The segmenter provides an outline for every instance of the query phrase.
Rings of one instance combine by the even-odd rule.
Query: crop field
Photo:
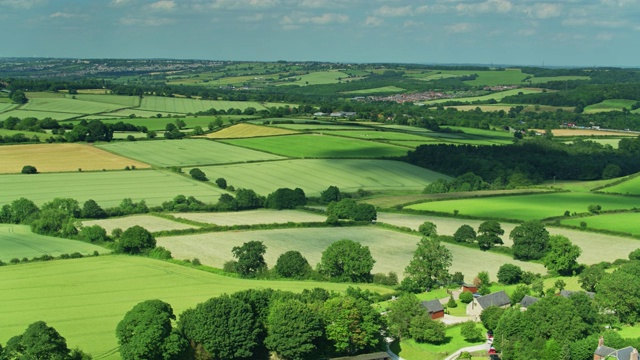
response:
[[[10,110],[18,106],[17,105],[17,104],[8,103],[0,102],[0,112]]]
[[[311,222],[322,222],[326,220],[326,216],[316,214],[303,211],[291,210],[258,209],[254,210],[235,212],[192,213],[176,213],[172,214],[174,217],[186,219],[203,223],[213,224],[222,226],[245,225],[264,224],[283,223],[294,222],[298,223]]]
[[[199,100],[183,98],[147,96],[143,98],[140,105],[141,110],[157,111],[161,112],[178,113],[194,113],[208,110],[213,108],[226,110],[233,108],[243,110],[249,107],[252,107],[258,110],[266,109],[261,103],[245,101],[229,101],[207,100]]]
[[[280,137],[274,137],[254,138],[235,140],[224,140],[224,142],[253,149],[290,157],[307,158],[367,158],[404,156],[407,152],[407,149],[392,145],[368,141],[349,139],[317,134],[319,135],[296,135]]]
[[[538,84],[556,81],[567,81],[586,80],[590,80],[590,76],[559,76],[555,77],[534,77],[525,81],[528,83],[534,84]]]
[[[634,177],[619,184],[603,188],[598,191],[602,192],[611,193],[625,194],[636,195],[640,195],[640,177]]]
[[[590,105],[584,108],[584,113],[593,113],[611,111],[622,111],[623,108],[630,110],[632,105],[634,105],[637,101],[633,100],[617,99],[610,99],[596,104]]]
[[[86,226],[98,225],[102,227],[110,234],[114,228],[126,229],[133,226],[138,225],[151,232],[155,232],[169,230],[178,230],[196,228],[196,226],[194,226],[182,223],[151,215],[134,215],[132,216],[95,220],[88,220],[82,221],[82,226],[88,227]]]
[[[112,111],[123,107],[124,106],[101,102],[85,101],[77,99],[61,98],[35,98],[30,100],[20,108],[24,110],[53,112],[90,114],[94,114]]]
[[[390,93],[403,92],[406,90],[404,89],[399,87],[393,86],[386,86],[384,87],[373,88],[367,89],[359,90],[344,92],[347,94],[361,95],[365,95],[377,93]]]
[[[552,129],[552,135],[560,137],[565,137],[578,136],[583,137],[587,136],[591,137],[606,136],[631,137],[637,137],[639,134],[635,132],[613,131],[600,130],[582,129]]]
[[[14,130],[0,129],[0,136],[12,136],[18,134],[23,134],[25,137],[30,138],[36,136],[40,139],[41,143],[45,138],[47,138],[52,135],[46,133],[36,132],[22,131],[18,130]]]
[[[86,115],[82,113],[54,112],[50,111],[37,111],[29,110],[16,109],[0,113],[0,120],[4,120],[10,117],[17,117],[21,119],[29,117],[33,117],[39,119],[43,119],[48,117],[57,120],[66,120],[79,117]]]
[[[193,196],[202,201],[215,203],[223,191],[213,186],[208,185],[178,174],[163,171],[147,170],[129,171],[57,173],[32,175],[16,174],[0,175],[0,186],[3,190],[0,194],[0,203],[7,203],[24,196],[39,205],[58,197],[73,198],[82,203],[89,199],[95,200],[100,206],[105,207],[117,206],[125,198],[130,198],[135,201],[145,200],[148,206],[160,205],[162,202],[171,200],[178,195]]]
[[[121,122],[138,126],[145,126],[149,130],[157,131],[159,136],[163,132],[164,132],[168,123],[174,124],[177,119],[165,117],[157,118],[154,113],[154,116],[150,118],[122,118],[101,120],[104,124],[113,124]],[[201,126],[204,130],[208,130],[208,124],[216,119],[214,116],[201,116],[197,117],[180,117],[181,120],[185,122],[186,126],[185,129],[192,129],[196,126]],[[219,116],[223,120],[223,124],[228,124],[231,119],[238,120],[242,118],[247,118],[248,116],[229,115]],[[80,120],[72,120],[68,122],[75,123],[80,123]],[[87,119],[89,117],[83,117],[83,119]]]
[[[88,258],[0,267],[0,291],[3,295],[0,301],[0,343],[4,343],[13,336],[22,333],[29,324],[41,320],[54,327],[65,337],[70,348],[78,347],[92,355],[96,359],[119,359],[115,331],[117,324],[132,307],[143,300],[157,299],[170,303],[176,315],[212,297],[248,289],[269,288],[299,292],[305,289],[320,287],[333,291],[344,291],[350,284],[290,281],[255,281],[222,276],[166,262],[141,257],[125,256],[101,256]],[[387,293],[388,289],[371,285],[361,285],[362,288]]]
[[[551,235],[564,235],[573,243],[582,249],[582,253],[578,260],[582,263],[591,264],[600,263],[604,258],[614,260],[621,257],[626,258],[627,254],[640,246],[638,240],[629,238],[568,229],[557,227],[546,227]],[[437,225],[438,234],[445,235],[453,235],[458,228],[465,224],[472,226],[476,230],[483,221],[479,220],[452,218],[446,218],[424,215],[402,214],[378,212],[378,222],[388,223],[396,226],[407,227],[417,230],[423,222],[428,221]],[[512,246],[512,242],[509,238],[509,234],[517,224],[501,222],[501,226],[506,231],[502,238],[505,246]],[[577,227],[580,221],[586,221],[591,228],[592,220],[606,215],[600,215],[595,217],[579,218],[561,221],[563,224],[577,219]],[[622,217],[619,221],[614,219],[615,223],[622,223]],[[640,215],[636,214],[635,221]]]
[[[264,126],[260,125],[246,124],[243,123],[234,125],[206,135],[207,138],[214,139],[234,139],[241,138],[264,137],[280,135],[284,135],[297,134],[298,132],[291,130]]]
[[[459,214],[491,218],[526,220],[541,219],[563,215],[565,211],[581,213],[587,212],[587,207],[591,204],[597,204],[602,206],[602,210],[629,209],[640,206],[640,199],[630,197],[583,193],[556,193],[552,194],[521,195],[443,201],[428,202],[409,206],[405,208],[416,210],[427,210],[453,214],[454,209],[459,211]]]
[[[0,157],[4,163],[0,169],[0,173],[20,173],[24,165],[34,165],[39,172],[54,172],[77,171],[81,169],[85,171],[106,170],[120,170],[132,165],[138,168],[149,168],[147,164],[124,157],[112,154],[90,145],[76,144],[37,144],[4,146],[0,147]]]
[[[335,135],[360,139],[371,140],[388,140],[411,141],[428,141],[433,139],[424,136],[418,135],[399,132],[387,131],[363,130],[358,131],[332,131],[324,133],[330,135]]]
[[[390,129],[399,130],[410,132],[425,133],[434,133],[430,130],[425,128],[416,127],[405,125],[381,125],[377,123],[366,123],[366,124],[386,129]]]
[[[110,104],[117,105],[121,107],[136,107],[140,105],[140,97],[136,96],[105,95],[91,94],[83,94],[71,95],[67,94],[64,98],[70,99],[74,98],[78,100],[85,101],[100,103],[105,103]]]
[[[297,131],[307,131],[316,132],[322,130],[361,130],[366,127],[356,125],[352,125],[337,123],[332,123],[327,122],[319,124],[273,124],[268,126],[292,130]]]
[[[328,84],[337,83],[340,81],[339,78],[345,80],[350,76],[344,72],[336,71],[322,71],[320,72],[313,72],[309,74],[297,76],[292,77],[291,79],[295,79],[295,81],[289,82],[284,82],[279,85],[298,85],[302,86],[309,85]]]
[[[458,98],[442,99],[432,100],[424,102],[426,104],[437,104],[452,101],[464,102],[483,101],[493,100],[499,101],[508,96],[516,95],[521,92],[524,94],[538,93],[542,91],[539,89],[530,89],[520,88],[518,89],[514,89],[492,93],[487,95],[472,97],[464,97]]]
[[[601,229],[613,231],[629,233],[635,235],[640,235],[640,229],[637,224],[640,223],[640,213],[633,212],[631,213],[607,214],[602,214],[594,216],[585,217],[562,220],[562,224],[565,224],[579,227],[581,222],[585,222],[588,228],[597,229]],[[640,242],[637,246],[640,247]]]
[[[522,84],[522,81],[528,76],[519,69],[506,69],[503,71],[495,71],[455,70],[432,71],[424,74],[416,74],[412,76],[424,81],[428,81],[461,76],[466,75],[476,74],[479,76],[474,80],[469,80],[464,82],[472,86],[484,86],[507,85],[515,84],[516,85]]]
[[[366,227],[281,229],[270,230],[227,232],[165,237],[157,238],[158,245],[169,249],[176,259],[197,258],[204,264],[221,268],[226,261],[233,260],[232,248],[248,241],[262,241],[266,247],[265,260],[270,268],[274,266],[279,256],[289,250],[301,251],[313,268],[320,261],[322,252],[333,242],[343,239],[350,239],[369,247],[372,255],[376,261],[372,273],[387,273],[394,270],[402,278],[402,273],[412,257],[420,237],[374,227]],[[472,279],[480,270],[487,270],[494,277],[502,263],[514,263],[527,270],[544,273],[544,268],[541,264],[527,263],[514,260],[506,256],[455,245],[444,244],[453,253],[453,263],[450,272],[461,271],[468,279]]]
[[[134,142],[116,142],[97,146],[102,149],[160,167],[206,165],[266,160],[273,160],[284,159],[279,156],[213,141],[201,139],[184,139],[180,141],[165,140]]]
[[[32,233],[28,225],[12,225],[2,224],[0,227],[0,260],[7,263],[12,259],[16,258],[20,259],[38,257],[45,255],[58,256],[65,253],[70,254],[76,252],[86,255],[91,254],[95,251],[105,254],[111,251],[102,247],[79,241],[41,235]]]
[[[497,104],[499,105],[489,104],[477,104],[472,105],[445,106],[446,109],[453,108],[459,111],[474,111],[479,107],[483,112],[487,112],[502,111],[508,112],[516,105],[505,105]]]
[[[125,119],[134,114],[138,118],[156,118],[158,113],[162,115],[161,120],[168,121],[171,116],[176,115],[180,116],[184,116],[186,114],[180,114],[163,111],[141,110],[137,108],[133,109],[124,109],[111,112],[103,114],[101,115],[120,117],[124,121],[133,119]],[[164,127],[161,128],[164,129]]]
[[[224,177],[228,183],[236,188],[252,189],[263,196],[283,187],[295,188],[299,187],[303,189],[307,196],[317,196],[329,186],[333,185],[346,192],[353,192],[360,188],[367,190],[405,190],[420,191],[428,184],[440,178],[451,179],[446,176],[429,170],[401,162],[384,160],[356,160],[315,159],[311,160],[291,160],[259,163],[200,167],[210,178]],[[188,168],[183,170],[188,173]]]

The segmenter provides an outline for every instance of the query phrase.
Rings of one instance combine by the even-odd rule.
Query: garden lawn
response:
[[[177,218],[181,218],[202,223],[208,223],[223,226],[246,225],[284,223],[292,222],[296,223],[317,222],[325,222],[326,216],[304,211],[290,210],[257,209],[253,210],[233,212],[191,213],[173,213],[172,215]]]
[[[204,264],[222,268],[225,262],[233,260],[232,248],[249,241],[262,241],[267,248],[265,259],[269,267],[273,267],[280,255],[289,250],[299,250],[314,268],[321,258],[321,254],[331,243],[343,239],[350,239],[370,248],[372,256],[376,261],[372,273],[381,273],[396,272],[401,279],[421,237],[370,226],[363,227],[324,228],[306,228],[221,232],[165,237],[157,237],[158,246],[162,246],[170,250],[176,259],[188,259],[197,258]],[[488,271],[494,278],[500,266],[504,263],[513,263],[525,270],[544,273],[544,268],[541,264],[529,263],[514,260],[507,256],[490,252],[482,252],[476,249],[450,244],[443,244],[452,251],[453,261],[450,272],[461,271],[469,281],[480,271]]]
[[[196,226],[186,224],[151,215],[135,215],[123,217],[94,220],[86,220],[82,221],[82,226],[86,227],[88,226],[97,225],[103,228],[110,234],[116,227],[125,230],[136,225],[140,226],[151,232],[154,232],[170,230],[177,230],[197,228]]]
[[[103,254],[111,251],[101,247],[80,241],[47,236],[36,234],[32,232],[28,226],[22,225],[16,225],[0,224],[0,261],[7,263],[12,259],[16,258],[18,259],[38,257],[45,255],[50,255],[56,257],[62,254],[69,254],[78,252],[84,255],[88,255],[96,251]]]
[[[120,170],[128,166],[134,166],[138,168],[149,168],[148,164],[110,153],[93,146],[79,143],[69,143],[65,144],[32,144],[4,146],[0,147],[0,155],[3,165],[0,169],[0,173],[20,173],[24,165],[35,166],[38,172],[56,172],[81,171],[110,170]]]
[[[0,194],[0,204],[7,203],[24,196],[40,205],[57,197],[77,199],[80,203],[93,198],[101,207],[110,207],[119,205],[124,198],[130,198],[137,202],[144,199],[149,206],[159,205],[163,202],[171,200],[178,195],[193,196],[202,201],[215,203],[223,191],[213,186],[191,179],[186,176],[164,171],[148,170],[129,171],[57,173],[32,175],[16,174],[0,175],[0,186],[3,190]]]
[[[70,348],[78,347],[98,359],[119,359],[115,330],[127,311],[140,302],[152,299],[158,299],[170,303],[176,315],[212,297],[248,289],[269,288],[299,292],[305,289],[320,287],[335,291],[343,291],[352,284],[288,281],[268,281],[246,280],[218,275],[166,262],[141,257],[125,256],[100,256],[80,259],[43,262],[0,267],[0,291],[3,295],[0,299],[0,343],[5,344],[9,338],[22,333],[30,323],[41,320],[54,327],[66,339]],[[360,286],[375,291],[388,292],[388,289],[371,285]]]
[[[257,163],[213,166],[199,167],[211,180],[220,177],[225,178],[228,184],[238,188],[252,189],[263,196],[283,187],[294,188],[298,187],[304,190],[307,196],[318,196],[331,185],[336,186],[343,192],[353,192],[361,188],[367,190],[404,190],[421,191],[425,186],[438,179],[451,179],[446,176],[429,170],[401,162],[387,160],[310,159],[306,160],[291,160]],[[188,174],[189,169],[183,169]]]
[[[236,163],[240,162],[283,159],[282,157],[266,153],[203,139],[186,139],[182,140],[164,140],[133,142],[115,142],[98,146],[102,149],[127,157],[136,159],[159,167],[180,166],[189,166],[210,164]]]
[[[628,213],[604,214],[594,216],[566,219],[568,220],[562,220],[562,224],[576,226],[580,226],[580,223],[585,222],[590,229],[599,229],[631,234],[640,236],[640,213],[634,212]],[[637,246],[640,247],[640,242]]]
[[[368,141],[349,139],[324,135],[291,135],[293,136],[257,138],[234,140],[223,140],[229,144],[236,145],[267,152],[290,157],[307,158],[370,158],[403,156],[407,154],[407,149],[396,146]]]
[[[636,176],[618,184],[600,189],[599,192],[612,193],[625,194],[636,195],[640,195],[640,176]]]
[[[482,344],[485,340],[478,342],[466,342],[460,334],[461,325],[457,325],[446,328],[446,343],[444,344],[437,345],[425,343],[418,343],[411,339],[402,341],[399,345],[395,344],[391,346],[391,349],[404,359],[407,360],[440,360],[444,359],[449,355],[461,348]],[[476,325],[482,328],[481,323]]]
[[[454,210],[458,210],[460,214],[488,218],[493,218],[523,220],[545,219],[551,217],[562,216],[565,211],[580,213],[587,212],[587,207],[592,204],[600,204],[603,210],[630,209],[640,205],[640,199],[629,197],[599,194],[577,193],[556,193],[550,194],[523,195],[469,199],[429,202],[408,206],[407,209],[434,211],[451,214]]]

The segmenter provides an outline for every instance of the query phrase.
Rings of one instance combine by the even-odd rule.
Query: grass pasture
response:
[[[365,95],[383,93],[392,93],[403,92],[406,90],[404,89],[399,87],[393,86],[386,86],[384,87],[373,88],[367,89],[357,90],[345,92],[346,94],[361,95]]]
[[[472,86],[485,86],[508,85],[519,85],[528,76],[519,69],[507,69],[503,70],[486,70],[482,71],[470,70],[449,70],[433,71],[422,74],[416,74],[411,76],[421,80],[429,81],[463,76],[466,75],[476,74],[479,76],[474,80],[467,80],[466,83]]]
[[[521,92],[524,94],[538,93],[542,91],[541,89],[535,89],[517,88],[519,89],[514,89],[496,92],[487,95],[472,97],[453,98],[447,99],[442,99],[432,100],[424,102],[424,103],[429,105],[443,103],[451,101],[464,102],[484,101],[493,100],[499,101],[508,96],[516,95]]]
[[[39,172],[65,172],[81,170],[85,171],[108,170],[120,170],[132,165],[141,169],[150,167],[145,163],[109,153],[93,146],[78,143],[68,144],[33,144],[4,146],[0,147],[0,157],[3,161],[3,165],[0,169],[0,173],[20,173],[23,166],[28,165],[35,166]]]
[[[317,135],[296,135],[281,137],[273,137],[255,138],[235,140],[224,140],[226,143],[284,156],[302,158],[367,158],[405,156],[408,150],[397,146],[374,142],[341,138],[332,136],[315,134]]]
[[[326,130],[361,130],[366,127],[355,125],[351,125],[342,123],[338,123],[322,122],[324,123],[312,124],[272,124],[268,126],[298,131],[305,131],[316,132]]]
[[[227,232],[165,237],[157,238],[158,245],[169,249],[176,259],[197,257],[202,263],[221,268],[225,262],[233,259],[232,248],[248,241],[262,241],[267,248],[265,259],[269,267],[274,266],[279,256],[289,250],[301,251],[313,268],[320,261],[322,252],[333,242],[343,239],[350,239],[369,247],[372,255],[376,261],[372,273],[395,271],[401,278],[403,270],[412,258],[420,237],[378,228],[374,226],[365,227],[285,229]],[[453,263],[450,272],[461,271],[468,278],[472,279],[479,270],[487,270],[494,277],[502,263],[514,263],[526,270],[544,273],[544,267],[540,264],[520,262],[506,256],[450,244],[444,244],[453,253]]]
[[[40,139],[41,143],[45,138],[47,138],[52,135],[46,133],[36,132],[22,131],[18,130],[14,130],[0,129],[0,136],[12,136],[18,134],[22,134],[26,137],[28,138],[32,138],[36,136]]]
[[[236,139],[241,138],[264,137],[282,135],[286,135],[297,134],[297,131],[259,125],[249,124],[241,123],[243,124],[237,124],[206,135],[207,138],[214,139]]]
[[[140,104],[140,110],[174,113],[180,113],[184,114],[205,111],[213,108],[219,110],[227,110],[231,108],[243,110],[249,107],[253,107],[257,110],[262,110],[266,108],[258,102],[242,101],[229,101],[207,100],[200,100],[183,98],[148,96],[143,98]]]
[[[174,123],[178,119],[165,117],[158,118],[154,115],[150,118],[139,118],[141,117],[131,118],[103,119],[102,122],[106,124],[114,124],[120,122],[131,124],[137,126],[145,126],[149,130],[157,131],[159,136],[161,134],[165,131],[167,123]],[[201,126],[204,130],[208,130],[208,124],[216,119],[214,116],[200,116],[196,117],[181,117],[180,119],[184,121],[186,125],[185,129],[192,129],[196,126]],[[224,124],[228,124],[231,119],[237,120],[247,118],[247,116],[225,115],[220,117],[222,118]],[[71,120],[73,124],[80,122],[80,120]],[[87,119],[89,117],[83,117],[83,119]]]
[[[9,338],[23,332],[29,324],[41,320],[54,327],[66,338],[70,348],[78,347],[92,355],[96,359],[119,359],[115,330],[118,323],[133,306],[144,300],[157,299],[170,303],[176,315],[212,297],[248,289],[269,288],[298,292],[319,286],[334,291],[344,291],[350,284],[289,281],[265,281],[247,280],[222,276],[174,264],[141,257],[125,256],[101,256],[88,258],[0,267],[0,291],[3,295],[0,301],[0,343],[6,343]],[[389,292],[386,288],[369,285],[360,286],[378,292]]]
[[[333,70],[331,71],[324,71],[314,72],[307,74],[285,79],[286,80],[292,79],[295,81],[284,82],[279,85],[296,85],[303,86],[308,85],[331,84],[340,82],[339,78],[345,80],[350,76],[344,72],[338,71]]]
[[[636,176],[618,184],[611,186],[606,187],[599,190],[600,192],[611,193],[623,194],[636,195],[640,195],[640,176]]]
[[[95,251],[103,254],[111,251],[102,247],[79,241],[47,236],[32,233],[28,225],[12,225],[2,224],[0,227],[0,260],[7,263],[14,258],[20,259],[38,257],[44,255],[58,256],[62,254],[70,254],[76,252],[86,255],[91,254]]]
[[[72,95],[66,94],[64,98],[70,99],[74,99],[83,101],[87,101],[97,103],[103,103],[117,105],[121,107],[136,107],[140,105],[140,97],[136,96],[107,95],[91,94],[82,94]]]
[[[399,132],[388,131],[362,130],[360,131],[332,131],[324,133],[330,135],[334,135],[354,138],[368,140],[386,140],[409,141],[428,141],[432,139],[424,136]]]
[[[303,211],[291,210],[258,209],[254,210],[235,212],[192,213],[177,213],[171,214],[177,218],[182,218],[203,223],[207,223],[222,226],[247,225],[264,224],[283,223],[294,222],[298,223],[311,222],[322,222],[326,220],[326,216],[316,214]]]
[[[8,103],[2,102],[0,102],[0,112],[10,110],[18,106],[17,105],[17,104]]]
[[[621,232],[627,233],[635,235],[640,235],[640,229],[637,224],[640,223],[640,213],[632,212],[630,213],[606,214],[562,220],[562,224],[576,226],[580,226],[581,221],[587,223],[587,227],[593,229],[598,229]],[[638,246],[640,248],[640,242]]]
[[[0,120],[4,120],[10,117],[17,117],[21,119],[29,117],[32,117],[40,120],[48,117],[57,120],[66,120],[81,117],[87,114],[79,113],[60,112],[44,111],[24,110],[21,108],[0,113]]]
[[[163,202],[173,199],[177,195],[193,196],[202,201],[215,203],[223,191],[216,187],[193,180],[185,176],[169,172],[152,170],[136,170],[129,171],[57,173],[32,175],[16,174],[0,175],[0,186],[3,190],[0,194],[0,203],[8,203],[21,197],[25,197],[40,205],[56,197],[73,198],[82,203],[89,199],[95,200],[100,206],[105,207],[117,206],[125,198],[130,198],[135,201],[145,200],[148,206],[159,205]]]
[[[383,160],[361,160],[311,159],[307,160],[290,160],[258,163],[199,167],[207,174],[215,174],[215,177],[224,177],[228,183],[236,188],[252,189],[262,195],[266,195],[282,187],[294,188],[299,187],[303,189],[307,196],[317,196],[331,185],[337,186],[341,191],[353,192],[360,188],[367,190],[405,190],[420,191],[428,184],[440,178],[449,179],[447,176],[402,162]],[[188,168],[183,170],[188,173]]]
[[[528,80],[526,80],[527,83],[534,84],[538,84],[550,82],[561,81],[573,81],[582,80],[586,81],[590,80],[590,76],[559,76],[555,77],[534,77]]]
[[[113,111],[125,106],[110,103],[89,101],[84,101],[79,99],[61,98],[35,98],[29,100],[26,104],[21,107],[21,110],[55,112],[81,114],[94,114]]]
[[[151,232],[155,232],[169,230],[178,230],[196,228],[196,226],[186,224],[151,215],[134,215],[132,216],[95,220],[88,220],[82,221],[82,226],[88,227],[86,226],[98,225],[102,227],[110,234],[113,229],[118,228],[125,230],[130,227],[137,225],[141,226]]]
[[[583,193],[556,193],[550,194],[521,195],[454,200],[428,202],[405,207],[414,210],[427,210],[453,214],[454,209],[459,210],[459,214],[488,218],[494,218],[524,220],[542,219],[557,216],[562,216],[566,210],[579,213],[587,212],[587,207],[591,204],[598,204],[602,206],[602,210],[629,209],[640,206],[640,199],[630,197]]]
[[[584,108],[584,113],[594,113],[610,111],[621,111],[626,107],[629,111],[634,104],[638,101],[633,100],[619,99],[610,99],[596,104],[590,105]]]
[[[185,139],[180,141],[170,140],[145,141],[137,142],[117,142],[99,145],[100,148],[119,155],[139,160],[159,167],[205,165],[254,161],[283,159],[282,157],[213,141],[201,139]]]

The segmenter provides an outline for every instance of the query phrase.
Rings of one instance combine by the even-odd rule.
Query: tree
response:
[[[299,188],[297,188],[294,190],[286,188],[279,188],[274,192],[268,195],[265,203],[265,207],[279,210],[284,209],[293,209],[297,207],[306,205],[306,197],[303,190]]]
[[[410,333],[409,331],[412,319],[425,313],[426,309],[421,304],[420,300],[413,294],[408,293],[401,296],[395,301],[390,303],[386,318],[390,335],[391,335],[400,341],[406,337],[410,337]]]
[[[439,283],[445,283],[449,277],[448,269],[452,263],[452,256],[450,251],[440,243],[437,238],[433,238],[423,237],[418,243],[413,258],[405,269],[405,275],[417,284],[416,285],[423,290],[434,287]]]
[[[236,198],[235,198],[237,205],[238,210],[242,210],[259,208],[263,206],[264,202],[264,198],[257,195],[254,190],[248,189],[238,189],[236,193]]]
[[[429,314],[425,312],[421,315],[413,318],[411,321],[410,332],[414,340],[418,342],[426,342],[434,344],[442,343],[445,339],[446,335],[446,330],[445,325],[441,322],[432,320]]]
[[[497,244],[501,245],[503,242],[501,237],[504,233],[504,231],[501,227],[500,223],[494,220],[490,220],[484,222],[479,225],[478,232],[477,240],[480,249],[484,251],[488,250]]]
[[[78,201],[74,199],[70,198],[54,198],[54,199],[46,203],[41,207],[41,211],[52,209],[56,210],[60,210],[68,214],[68,216],[76,218],[80,217],[81,213],[81,209],[80,209]]]
[[[510,285],[520,283],[522,275],[522,270],[519,266],[507,263],[504,263],[499,269],[497,275],[498,281],[503,284]]]
[[[588,267],[581,272],[578,276],[578,282],[583,290],[591,292],[595,292],[597,285],[605,274],[605,269],[601,266],[596,264]]]
[[[89,198],[83,205],[81,212],[81,216],[84,218],[98,219],[105,218],[107,215],[105,211],[93,200]]]
[[[339,188],[335,186],[329,186],[326,190],[322,191],[320,195],[320,203],[324,204],[328,204],[334,201],[336,202],[341,200],[341,194]]]
[[[481,329],[476,326],[475,322],[471,321],[467,321],[462,324],[460,333],[463,338],[468,342],[478,342],[482,341],[484,337]]]
[[[38,173],[36,167],[29,165],[24,165],[21,171],[22,174],[34,174]]]
[[[43,321],[38,321],[29,325],[23,334],[14,337],[8,341],[4,353],[6,359],[32,359],[55,360],[64,360],[71,359],[71,351],[67,348],[66,339],[59,334],[55,328],[49,326]]]
[[[194,168],[190,170],[189,173],[193,179],[200,181],[208,181],[208,179],[206,175],[203,171],[198,168]]]
[[[217,186],[222,189],[226,189],[227,187],[227,183],[226,179],[222,178],[219,178],[215,180]]]
[[[269,350],[276,352],[280,358],[288,360],[300,360],[316,358],[317,345],[318,341],[323,335],[323,329],[321,319],[318,313],[308,305],[298,300],[293,299],[275,303],[271,307],[267,320],[267,324],[268,334],[265,340],[265,344]]]
[[[174,121],[176,126],[179,130],[181,130],[186,127],[186,124],[184,120],[180,118],[179,118]]]
[[[633,263],[629,263],[622,266],[612,273],[604,275],[596,286],[596,301],[605,309],[613,310],[614,314],[621,323],[634,324],[640,320],[640,275],[639,266]]]
[[[476,233],[474,229],[470,226],[466,224],[464,224],[457,229],[453,236],[454,236],[455,241],[460,242],[474,242],[476,238]]]
[[[136,225],[125,230],[119,238],[116,244],[117,251],[121,253],[136,254],[140,254],[152,249],[156,246],[156,241],[152,234],[147,230],[139,225]]]
[[[369,248],[351,240],[344,239],[335,242],[328,246],[322,253],[321,261],[318,265],[319,272],[331,279],[344,282],[348,281],[355,282],[370,282],[372,278],[371,271],[375,262],[371,255]]]
[[[18,104],[24,104],[28,102],[28,99],[22,90],[15,90],[11,92],[10,91],[9,97],[13,103]]]
[[[447,308],[456,308],[458,305],[455,300],[454,301],[453,295],[450,295],[449,299],[446,305]]]
[[[480,319],[483,325],[487,330],[491,331],[495,330],[501,317],[505,311],[505,309],[495,306],[490,306],[482,311],[480,315]]]
[[[514,290],[510,297],[512,305],[514,305],[521,302],[524,297],[525,296],[530,294],[531,293],[531,289],[526,285],[522,284],[519,284]]]
[[[325,331],[327,339],[332,343],[335,350],[338,354],[352,355],[377,349],[382,340],[380,332],[382,326],[379,313],[364,300],[355,298],[348,296],[339,296],[327,300],[324,304],[322,310],[325,326]]]
[[[603,169],[602,174],[602,179],[610,179],[618,177],[622,173],[622,169],[618,165],[614,164],[609,164]]]
[[[172,321],[176,318],[170,305],[160,300],[148,300],[135,305],[118,324],[116,330],[116,335],[119,345],[119,351],[123,360],[146,359],[152,360],[179,359],[186,351],[189,345],[187,341],[177,329],[172,329]]]
[[[276,263],[275,270],[277,274],[283,277],[288,278],[304,279],[310,274],[311,268],[306,258],[298,251],[292,251],[288,251],[279,256]]]
[[[548,271],[552,273],[556,273],[562,276],[572,276],[580,267],[576,260],[581,255],[581,250],[577,245],[573,245],[567,237],[560,235],[554,235],[549,238],[549,250],[543,259],[543,262]]]
[[[82,228],[80,232],[80,237],[84,240],[90,242],[103,242],[109,240],[105,229],[98,225],[93,225],[91,226],[87,226]]]
[[[266,246],[260,241],[249,241],[240,246],[233,247],[232,251],[233,255],[237,260],[235,267],[236,272],[242,276],[247,278],[254,277],[258,274],[266,270],[267,266],[263,256],[266,251]]]
[[[437,235],[437,225],[431,222],[427,221],[422,224],[419,227],[418,231],[425,237],[436,237]]]
[[[460,293],[459,298],[460,301],[465,304],[468,304],[472,302],[474,297],[473,298],[473,293],[472,293],[469,291],[464,291]]]
[[[640,260],[640,248],[636,249],[631,252],[630,252],[628,256],[629,260]]]
[[[74,225],[74,219],[69,216],[65,211],[57,209],[42,210],[38,215],[38,218],[31,221],[31,228],[34,233],[56,236],[60,235],[61,236],[69,237],[77,234],[77,230]]]
[[[528,260],[535,260],[543,258],[548,251],[550,235],[543,225],[543,224],[537,221],[528,221],[514,228],[509,235],[513,242],[512,248],[515,259],[527,261]]]

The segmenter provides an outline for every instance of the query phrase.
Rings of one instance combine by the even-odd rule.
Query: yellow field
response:
[[[206,135],[207,138],[220,139],[243,138],[258,137],[280,135],[284,135],[297,134],[298,132],[281,128],[271,127],[249,124],[238,124],[233,126],[232,126],[210,134]]]
[[[148,164],[113,154],[89,145],[77,144],[31,144],[27,145],[12,145],[0,147],[0,158],[2,162],[0,173],[20,173],[24,165],[34,165],[39,172],[54,172],[77,171],[81,169],[85,171],[108,169],[106,170],[120,170],[132,165],[138,168],[150,168]]]
[[[585,129],[553,129],[552,131],[553,135],[561,137],[566,136],[634,136],[632,137],[639,136],[637,132],[610,131],[595,130]],[[543,132],[543,130],[537,130]]]

